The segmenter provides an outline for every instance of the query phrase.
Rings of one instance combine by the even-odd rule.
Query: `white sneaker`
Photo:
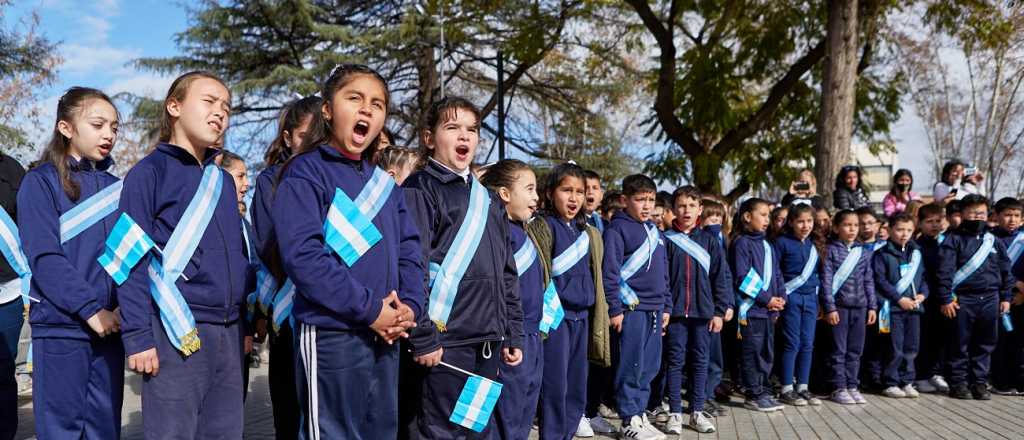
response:
[[[665,425],[665,429],[667,433],[672,434],[682,434],[683,426],[683,415],[680,413],[671,413]]]
[[[590,438],[596,436],[592,428],[589,420],[584,416],[580,420],[575,436],[583,438]]]
[[[883,395],[887,397],[894,398],[902,398],[907,397],[905,392],[899,387],[895,386],[890,386],[883,391]]]
[[[707,416],[705,412],[701,411],[699,412],[695,412],[690,416],[689,425],[691,428],[700,433],[713,433],[716,429],[713,423]]]
[[[654,436],[653,438],[657,440],[664,440],[667,438],[664,433],[659,430],[654,424],[649,421],[646,414],[642,414],[642,419],[643,425],[646,430]],[[666,423],[668,419],[666,410]]]
[[[652,427],[645,423],[645,419],[640,416],[634,416],[630,418],[629,423],[623,424],[620,434],[620,438],[634,440],[665,440],[665,435],[659,432],[655,433],[651,431]]]
[[[911,384],[907,384],[902,389],[906,396],[906,397],[911,398],[918,398],[920,394],[919,393],[914,387],[915,386]]]
[[[933,386],[937,388],[939,392],[948,392],[949,386],[942,376],[936,375],[929,380]]]

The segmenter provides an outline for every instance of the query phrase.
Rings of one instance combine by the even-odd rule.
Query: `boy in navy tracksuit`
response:
[[[247,265],[234,184],[227,172],[220,170],[223,186],[211,220],[182,276],[176,283],[196,321],[203,348],[184,358],[172,344],[164,330],[151,294],[147,268],[153,252],[140,260],[118,292],[123,320],[123,341],[127,355],[141,354],[155,348],[159,359],[159,371],[147,376],[143,386],[143,415],[147,435],[161,438],[185,431],[188,437],[233,437],[242,433],[242,375],[238,368],[241,363],[243,330],[239,319],[245,295]],[[181,220],[182,214],[196,193],[205,168],[213,165],[217,150],[203,149],[206,154],[201,162],[183,148],[167,143],[159,143],[154,151],[133,167],[126,177],[120,206],[162,249]]]
[[[736,215],[739,234],[731,243],[728,256],[733,277],[733,288],[736,289],[741,357],[741,376],[746,396],[745,407],[754,411],[771,412],[782,410],[783,406],[770,396],[769,377],[774,359],[774,322],[785,305],[786,295],[778,259],[764,236],[769,224],[770,205],[766,200],[754,198],[742,203]]]
[[[993,353],[992,370],[994,392],[1006,395],[1016,395],[1023,389],[1021,364],[1024,360],[1024,355],[1021,351],[1024,341],[1015,329],[1024,325],[1024,311],[1020,306],[1024,301],[1024,295],[1013,288],[1011,294],[1011,309],[1009,315],[1009,327],[1004,318],[1000,319],[998,343]],[[1000,225],[991,232],[1006,246],[1011,268],[1020,260],[1020,255],[1024,254],[1024,234],[1020,229],[1024,207],[1018,199],[1007,197],[998,201],[995,205],[996,219]]]
[[[666,235],[670,289],[672,301],[666,339],[667,349],[666,377],[670,414],[666,430],[673,434],[682,434],[682,415],[681,390],[684,374],[690,371],[689,409],[690,414],[689,426],[701,433],[713,432],[715,427],[704,412],[704,405],[710,390],[706,389],[708,364],[711,353],[710,337],[720,332],[728,309],[734,307],[731,292],[731,276],[722,247],[716,235],[703,231],[698,225],[701,214],[700,192],[695,188],[688,186],[677,189],[672,196],[675,219]]]
[[[38,299],[30,308],[34,357],[33,392],[35,397],[36,433],[40,438],[77,438],[114,439],[119,437],[124,376],[124,350],[118,335],[98,334],[86,321],[101,313],[109,314],[118,308],[113,282],[96,260],[103,250],[103,243],[118,217],[113,214],[108,215],[63,244],[59,217],[119,180],[107,171],[113,162],[109,157],[101,161],[77,160],[68,156],[65,165],[69,171],[68,178],[78,183],[78,200],[71,200],[64,189],[56,167],[49,162],[27,172],[18,195],[18,220],[23,248],[32,272],[30,297]]]
[[[923,258],[918,245],[911,239],[915,228],[914,220],[906,214],[900,214],[890,219],[889,238],[887,245],[874,253],[873,264],[876,292],[883,302],[880,308],[879,328],[883,336],[880,340],[888,343],[883,349],[884,369],[881,379],[884,394],[889,397],[918,397],[918,391],[912,386],[915,379],[915,360],[919,351],[920,322],[924,302],[928,294],[928,287],[924,277],[925,269]],[[888,338],[883,337],[887,332]]]
[[[916,389],[921,392],[935,392],[944,393],[948,392],[948,385],[945,380],[947,373],[947,363],[946,350],[951,332],[952,321],[943,316],[940,310],[939,296],[935,294],[938,290],[939,247],[947,235],[942,231],[945,220],[945,212],[943,207],[937,204],[927,204],[918,211],[918,226],[920,234],[916,241],[920,248],[925,269],[925,282],[930,293],[924,303],[924,312],[921,324],[920,352],[916,364]]]
[[[626,198],[626,209],[613,217],[603,234],[606,251],[603,266],[603,278],[612,326],[619,334],[620,361],[615,375],[616,400],[619,415],[623,420],[623,435],[628,436],[633,432],[648,434],[630,438],[661,438],[652,430],[644,412],[649,398],[651,382],[657,374],[661,364],[661,329],[667,325],[671,300],[668,294],[665,245],[660,232],[650,219],[656,195],[656,185],[648,176],[632,175],[623,179],[623,193]]]
[[[956,398],[986,400],[991,398],[987,388],[990,368],[990,357],[997,340],[1000,313],[1009,313],[1010,294],[1013,283],[1006,247],[987,230],[988,201],[982,196],[970,195],[961,200],[962,222],[943,242],[940,248],[938,280],[942,314],[956,322],[949,346],[950,366],[949,384],[951,396]]]

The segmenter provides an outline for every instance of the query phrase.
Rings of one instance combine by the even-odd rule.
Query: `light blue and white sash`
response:
[[[598,229],[599,232],[603,233],[605,229],[604,222],[603,218],[595,210],[590,216],[594,226]]]
[[[180,291],[175,284],[193,255],[214,214],[223,186],[222,171],[217,166],[207,165],[197,191],[186,208],[163,250],[161,259],[151,258],[148,270],[150,281],[151,293],[160,311],[161,322],[172,344],[187,357],[200,348],[200,340],[193,315]]]
[[[428,315],[441,332],[446,331],[446,326],[457,295],[459,285],[478,248],[487,223],[488,211],[491,201],[487,190],[475,179],[471,179],[471,189],[468,209],[451,246],[440,265],[430,262],[430,295],[428,303]]]
[[[888,241],[878,241],[872,244],[872,252],[876,252],[880,250],[885,247],[888,243]]]
[[[290,279],[286,279],[282,286],[277,292],[273,301],[273,309],[272,324],[275,332],[279,332],[281,327],[286,319],[291,319],[292,328],[294,324],[291,313],[296,289],[295,286]]]
[[[574,242],[559,255],[553,259],[551,275],[549,282],[545,290],[542,307],[542,315],[539,330],[545,334],[558,328],[565,315],[553,278],[559,277],[580,262],[589,251],[590,243],[589,234],[583,230]]]
[[[77,205],[60,216],[60,226],[61,244],[65,243],[117,210],[124,181],[118,180]]]
[[[811,246],[808,258],[799,276],[792,279],[785,283],[785,287],[787,294],[791,294],[805,285],[814,274],[818,266],[819,256],[815,247]]]
[[[620,292],[620,297],[623,305],[633,311],[639,303],[639,299],[635,291],[629,286],[627,281],[643,268],[646,266],[645,270],[649,270],[653,255],[659,243],[660,234],[657,228],[652,225],[644,225],[647,235],[645,240],[630,256],[625,262],[621,269],[619,282]]]
[[[1011,266],[1015,265],[1019,259],[1022,254],[1024,254],[1024,231],[1019,231],[1015,234],[1014,238],[1008,247],[1008,256],[1010,260]]]
[[[690,238],[687,234],[675,231],[666,232],[666,237],[683,251],[697,262],[704,270],[707,275],[710,271],[710,253],[696,242]]]
[[[278,283],[267,267],[261,263],[256,274],[256,303],[265,315],[273,305],[278,287]]]
[[[978,249],[966,263],[954,273],[952,284],[952,289],[955,290],[959,285],[965,281],[979,269],[987,259],[990,254],[994,252],[995,242],[995,237],[990,233],[985,233],[981,244]]]
[[[514,257],[517,269],[517,275],[521,277],[534,263],[537,258],[537,251],[531,239],[528,236],[521,247],[515,252]]]
[[[353,266],[361,256],[382,239],[381,233],[372,222],[384,205],[395,185],[395,181],[388,174],[378,167],[353,202],[341,188],[336,188],[334,199],[329,207],[324,227],[324,238],[328,248],[338,254],[349,267]]]
[[[738,317],[739,324],[746,326],[748,322],[747,317],[749,311],[755,303],[754,298],[762,291],[768,291],[771,285],[773,273],[773,266],[771,246],[766,241],[762,241],[764,251],[763,276],[759,275],[755,269],[751,267],[740,286],[739,290],[741,294]]]
[[[833,276],[831,290],[831,295],[836,295],[852,274],[856,268],[858,263],[863,255],[864,247],[860,246],[855,246],[850,249],[848,254],[836,271]]]
[[[38,303],[40,301],[29,296],[31,281],[31,270],[26,257],[22,250],[18,228],[15,222],[5,210],[0,207],[0,251],[20,279],[23,303],[28,306],[30,298]]]

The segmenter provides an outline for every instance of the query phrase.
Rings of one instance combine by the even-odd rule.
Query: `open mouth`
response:
[[[456,146],[455,150],[458,160],[464,160],[468,159],[468,157],[470,150],[469,146],[462,145],[458,145],[460,146]]]
[[[219,134],[222,130],[222,126],[220,122],[214,121],[212,121],[207,124],[209,125]]]
[[[365,141],[367,135],[369,131],[369,123],[360,119],[355,125],[353,129],[353,134],[352,139],[354,143],[358,145],[362,145]]]
[[[109,155],[112,149],[112,145],[99,145],[98,149],[101,155],[105,157]]]

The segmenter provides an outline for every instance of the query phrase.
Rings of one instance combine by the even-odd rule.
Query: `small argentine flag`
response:
[[[449,420],[454,423],[477,432],[482,432],[487,425],[492,412],[501,393],[502,384],[490,380],[442,362],[441,365],[445,366],[464,373],[470,375],[457,401],[453,412]]]
[[[152,240],[131,218],[127,213],[122,213],[107,239],[105,243],[104,252],[97,260],[104,269],[114,280],[119,285],[123,284],[132,269],[149,250],[155,248],[155,244]]]

